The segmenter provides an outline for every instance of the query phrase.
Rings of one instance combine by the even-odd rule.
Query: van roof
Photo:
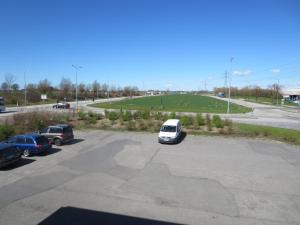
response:
[[[177,126],[178,122],[179,124],[179,119],[169,119],[165,122],[164,123],[163,125],[176,126]]]

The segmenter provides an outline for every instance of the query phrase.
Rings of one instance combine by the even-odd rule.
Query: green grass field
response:
[[[232,96],[232,98],[237,99],[245,99],[247,101],[251,102],[255,102],[263,104],[273,105],[277,105],[277,99],[273,99],[269,97],[258,97],[257,100],[255,96]],[[284,104],[284,105],[291,106],[297,106],[297,104],[295,103],[285,101]],[[281,99],[278,100],[279,105],[281,105]]]
[[[205,96],[184,94],[185,95],[175,94],[174,95],[154,96],[139,98],[107,103],[94,104],[90,106],[92,106],[101,108],[116,109],[141,110],[153,110],[157,111],[180,112],[188,112],[211,113],[227,113],[227,102],[209,97]],[[231,104],[231,113],[243,113],[251,111],[251,109],[246,107],[241,106],[236,104]]]

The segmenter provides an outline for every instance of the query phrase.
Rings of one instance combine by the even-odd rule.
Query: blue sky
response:
[[[117,86],[135,85],[142,89],[198,90],[204,88],[205,80],[208,89],[224,85],[224,74],[226,70],[232,73],[232,85],[236,86],[255,85],[266,86],[278,81],[286,87],[300,85],[300,1],[296,0],[254,0],[234,1],[218,0],[109,0],[105,1],[75,0],[69,1],[47,0],[32,1],[0,0],[0,83],[4,81],[5,74],[13,73],[22,87],[24,83],[23,74],[26,70],[27,83],[35,83],[46,78],[54,85],[58,85],[62,77],[69,78],[75,83],[75,72],[72,64],[83,66],[78,75],[78,82],[90,83],[95,80]],[[230,57],[234,58],[231,64]]]

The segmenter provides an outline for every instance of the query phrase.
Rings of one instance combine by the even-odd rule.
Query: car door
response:
[[[51,140],[51,135],[49,133],[49,127],[48,127],[41,129],[39,132],[39,134],[45,136],[47,138],[49,139],[47,140]]]
[[[24,136],[17,136],[15,140],[15,144],[17,148],[21,150],[25,150],[27,146],[26,145],[26,141]]]

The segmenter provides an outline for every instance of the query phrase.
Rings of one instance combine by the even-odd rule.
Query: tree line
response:
[[[40,80],[38,83],[29,83],[23,88],[21,90],[19,84],[15,83],[15,79],[16,80],[12,74],[7,74],[5,77],[5,81],[1,84],[1,88],[0,95],[6,98],[6,104],[12,104],[25,105],[25,94],[26,96],[26,100],[28,104],[41,102],[41,95],[47,95],[47,102],[60,101],[64,101],[64,99],[71,101],[75,100],[76,96],[76,85],[70,79],[66,78],[62,78],[60,82],[57,86],[52,85],[51,81],[47,79]],[[93,83],[87,84],[81,82],[77,86],[77,96],[79,100],[83,100],[92,99],[113,97],[132,96],[140,95],[138,87],[134,86],[117,87],[113,85],[109,85],[105,83],[101,84],[96,80]]]
[[[277,98],[281,100],[282,96],[280,92],[282,87],[279,84],[275,83],[273,84],[268,86],[268,88],[262,88],[259,86],[248,86],[241,88],[235,87],[231,87],[230,92],[231,96],[244,97],[253,97],[257,100],[261,97],[270,98],[275,102]],[[214,88],[214,94],[216,95],[221,92],[225,93],[226,96],[228,96],[228,88],[226,87],[218,87]]]

